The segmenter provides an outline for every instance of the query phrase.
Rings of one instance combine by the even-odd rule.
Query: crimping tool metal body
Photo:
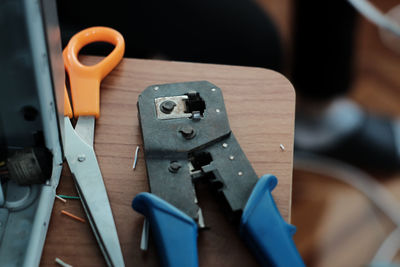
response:
[[[202,213],[197,201],[194,184],[198,180],[206,181],[220,198],[231,220],[238,223],[241,236],[252,250],[262,265],[291,266],[304,266],[291,237],[295,231],[295,227],[284,222],[277,209],[270,193],[277,183],[277,179],[271,175],[266,175],[259,179],[234,136],[230,128],[221,90],[209,82],[202,81],[150,86],[139,97],[138,103],[139,117],[143,140],[146,165],[151,194],[142,192],[134,200],[132,205],[135,210],[145,215],[148,220],[157,244],[162,263],[166,266],[198,266],[196,239],[198,226],[204,227]]]

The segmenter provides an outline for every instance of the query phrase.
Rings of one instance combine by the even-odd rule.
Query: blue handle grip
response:
[[[187,266],[188,267],[198,267],[197,242],[197,225],[194,220],[170,204],[155,195],[148,193],[141,193],[135,197],[132,203],[132,208],[146,217],[150,224],[150,228],[155,239],[157,248],[161,261],[162,266],[173,267]]]
[[[277,184],[277,177],[270,175],[264,175],[259,180],[254,188],[250,197],[246,205],[242,215],[240,227],[240,233],[242,237],[253,252],[262,266],[290,266],[292,267],[305,266],[299,253],[292,239],[292,235],[296,232],[296,227],[285,222],[280,214],[272,197],[271,192]]]

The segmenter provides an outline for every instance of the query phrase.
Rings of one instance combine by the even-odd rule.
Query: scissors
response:
[[[125,266],[116,229],[109,201],[103,180],[93,147],[95,120],[100,114],[100,81],[116,67],[123,57],[125,46],[123,36],[118,32],[110,28],[102,27],[91,27],[80,32],[73,36],[63,52],[64,66],[69,76],[70,88],[72,99],[72,106],[65,86],[64,109],[64,119],[65,135],[64,152],[89,222],[108,266]],[[92,66],[85,66],[78,59],[78,53],[84,46],[94,42],[107,42],[115,46],[112,52],[100,62]],[[74,130],[70,118],[78,118]]]

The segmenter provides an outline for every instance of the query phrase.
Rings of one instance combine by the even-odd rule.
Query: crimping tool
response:
[[[218,87],[206,81],[201,81],[151,86],[143,91],[138,100],[138,114],[141,127],[147,172],[151,193],[137,194],[132,203],[132,208],[145,215],[149,223],[163,266],[198,266],[197,245],[197,227],[205,227],[201,210],[197,202],[194,183],[199,180],[207,181],[220,198],[230,218],[239,224],[239,233],[255,255],[262,266],[305,266],[292,240],[292,235],[295,231],[295,227],[286,223],[281,216],[270,193],[277,184],[277,179],[271,175],[265,175],[259,179],[231,131],[221,91]]]

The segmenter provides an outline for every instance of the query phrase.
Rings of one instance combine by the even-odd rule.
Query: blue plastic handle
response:
[[[253,252],[262,266],[290,266],[292,267],[305,266],[301,257],[293,241],[292,236],[296,232],[296,227],[285,222],[280,214],[272,197],[271,192],[277,184],[277,178],[272,175],[264,175],[259,180],[253,190],[243,212],[240,227],[240,233],[242,237]]]
[[[156,241],[157,250],[160,257],[162,266],[173,267],[179,267],[183,266],[188,267],[198,267],[197,241],[198,229],[194,220],[170,204],[155,195],[148,193],[141,193],[135,197],[132,203],[133,209],[145,216],[149,222],[153,237]]]

